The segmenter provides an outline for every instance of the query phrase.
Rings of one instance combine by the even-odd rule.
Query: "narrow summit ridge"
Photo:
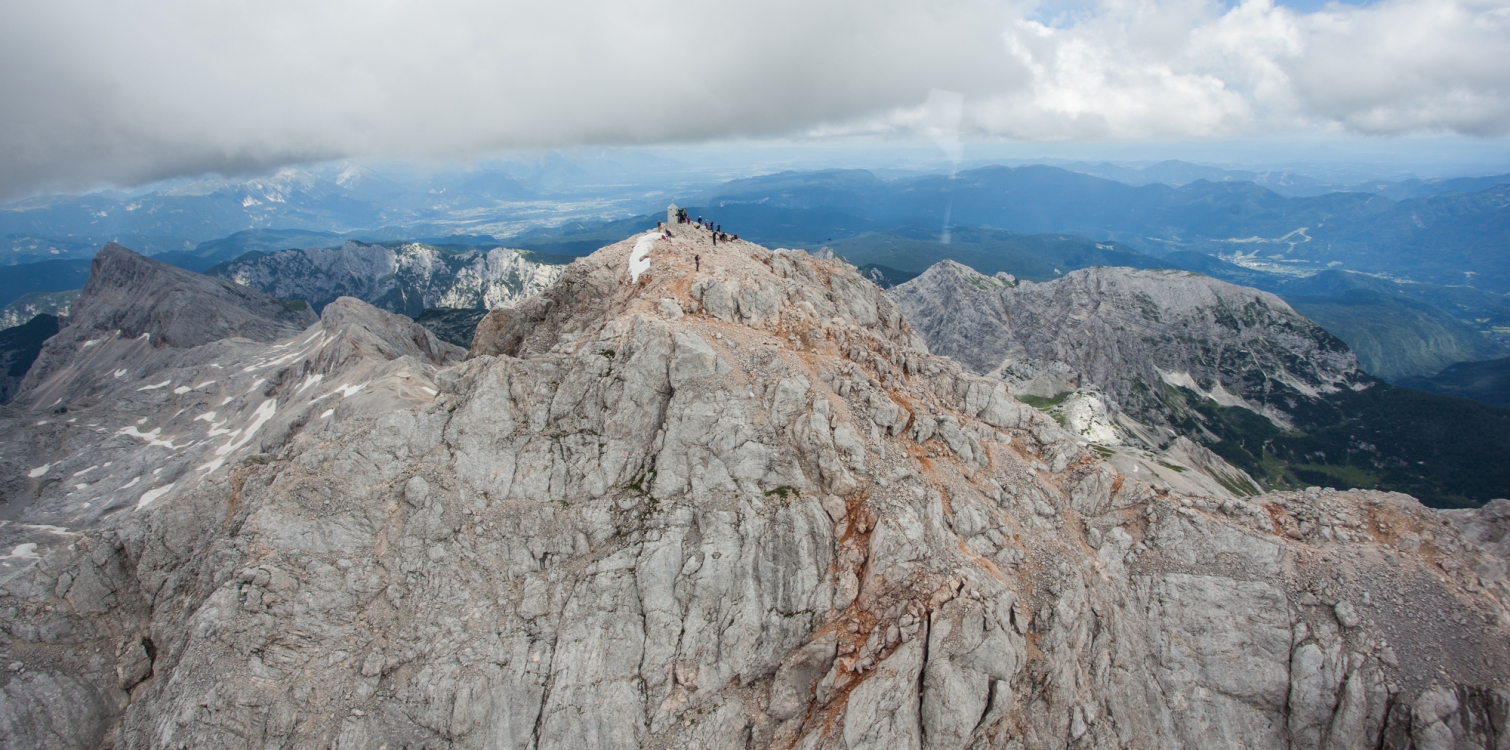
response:
[[[113,369],[151,357],[149,353],[162,348],[186,349],[234,337],[265,343],[296,334],[318,319],[305,303],[278,300],[238,284],[198,274],[149,259],[111,241],[97,253],[92,263],[90,277],[70,314],[67,326],[50,339],[18,389],[36,405],[61,403],[76,394],[76,380],[92,381],[97,372],[88,371],[92,364]]]

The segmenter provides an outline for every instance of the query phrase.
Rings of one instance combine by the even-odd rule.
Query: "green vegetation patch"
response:
[[[1074,392],[1070,391],[1063,391],[1051,397],[1044,397],[1024,394],[1015,396],[1018,400],[1041,411],[1048,411],[1062,404]]]
[[[1199,437],[1207,447],[1269,488],[1296,488],[1314,485],[1404,492],[1435,508],[1475,506],[1510,493],[1510,411],[1391,385],[1375,380],[1363,391],[1344,390],[1315,399],[1287,396],[1285,406],[1292,416],[1295,429],[1285,430],[1252,411],[1236,407],[1224,407],[1183,388],[1166,387],[1166,403],[1171,406],[1173,427],[1185,434]]]

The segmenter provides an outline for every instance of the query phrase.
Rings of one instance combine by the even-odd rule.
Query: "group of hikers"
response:
[[[708,230],[712,233],[713,244],[716,246],[719,241],[727,242],[731,240],[738,240],[738,234],[731,235],[722,232],[721,225],[704,221],[703,217],[699,216],[694,220],[687,213],[685,209],[679,209],[676,213],[677,224],[694,224],[700,228]]]

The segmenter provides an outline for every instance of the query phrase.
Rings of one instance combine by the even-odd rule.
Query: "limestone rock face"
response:
[[[1122,473],[998,383],[929,353],[890,300],[846,265],[733,241],[714,248],[696,227],[678,226],[674,238],[654,240],[638,284],[627,272],[636,237],[574,262],[547,291],[480,324],[468,357],[355,300],[332,303],[309,331],[268,343],[232,339],[154,355],[149,375],[97,373],[85,392],[108,395],[65,415],[4,411],[5,452],[33,498],[17,522],[0,528],[16,545],[0,575],[0,735],[20,747],[930,748],[1501,747],[1506,741],[1510,623],[1503,558],[1407,496],[1364,492],[1267,495],[1246,500],[1182,494]]]
[[[1239,497],[1258,493],[1259,482],[1202,446],[1223,439],[1194,427],[1190,399],[1252,410],[1282,428],[1289,428],[1296,409],[1344,389],[1368,388],[1375,382],[1360,370],[1346,346],[1273,295],[1183,271],[1087,268],[1047,283],[1018,282],[1004,274],[988,277],[955,262],[943,261],[911,281],[888,290],[934,352],[955,358],[973,372],[1003,380],[1015,395],[1033,397],[1083,444],[1092,444],[1121,471],[1152,478],[1158,484],[1183,492]]]
[[[20,386],[20,391],[33,391],[33,400],[66,394],[53,388],[37,394],[37,387],[48,380],[57,381],[61,371],[88,358],[100,363],[107,359],[133,362],[163,348],[186,349],[236,337],[265,343],[295,334],[316,320],[314,313],[303,303],[288,303],[233,283],[200,275],[147,258],[114,243],[107,243],[94,258],[89,279],[63,330],[49,340]],[[77,356],[93,346],[89,356]]]
[[[414,242],[393,247],[348,241],[338,248],[284,250],[259,257],[234,260],[210,270],[219,276],[283,299],[306,299],[318,310],[341,295],[359,298],[381,308],[415,317],[428,308],[504,308],[545,288],[559,276],[564,266],[536,261],[527,252],[502,248],[487,250],[449,250]]]
[[[1228,406],[1241,405],[1281,421],[1287,419],[1285,396],[1318,394],[1354,386],[1365,379],[1348,347],[1271,294],[1182,271],[1098,267],[1076,271],[1052,282],[1008,284],[947,260],[889,292],[936,353],[954,358],[975,374],[997,374],[1021,392],[1045,396],[1094,385],[1120,409],[1143,421],[1161,422],[1160,405],[1152,393],[1162,383],[1184,386]]]

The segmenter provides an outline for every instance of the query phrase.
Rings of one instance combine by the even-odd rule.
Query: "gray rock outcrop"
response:
[[[539,262],[528,252],[503,248],[452,250],[416,243],[389,246],[348,241],[338,248],[284,250],[259,257],[237,259],[211,269],[211,273],[283,299],[305,299],[318,310],[341,295],[359,298],[385,310],[416,317],[429,307],[490,309],[506,307],[547,287],[562,273],[563,265]]]
[[[5,453],[34,498],[23,517],[2,527],[0,579],[0,735],[15,747],[894,748],[1173,748],[1504,747],[1510,708],[1510,598],[1503,561],[1475,518],[1456,525],[1404,495],[1367,492],[1276,493],[1246,500],[1183,494],[1119,471],[998,383],[929,353],[890,300],[847,265],[730,241],[713,249],[700,229],[678,226],[672,239],[632,238],[573,263],[550,289],[480,324],[468,358],[404,320],[349,299],[329,305],[314,328],[269,344],[234,339],[155,354],[149,375],[96,373],[91,404],[64,415],[2,411]],[[636,244],[647,243],[650,268],[631,284],[627,264]]]
[[[1282,422],[1288,419],[1287,398],[1351,388],[1366,379],[1346,345],[1298,313],[1273,294],[1182,271],[1099,267],[1080,270],[1048,283],[1008,283],[947,260],[888,292],[937,354],[949,356],[977,374],[993,374],[1012,384],[1018,392],[1047,396],[1094,385],[1120,410],[1157,425],[1164,421],[1164,408],[1156,394],[1162,384],[1184,386],[1227,406],[1243,406]]]
[[[75,374],[89,382],[101,373],[90,369],[146,361],[162,348],[187,349],[234,337],[265,343],[297,333],[317,319],[305,303],[284,301],[230,282],[200,275],[147,258],[115,243],[107,243],[96,255],[91,266],[91,275],[69,317],[67,326],[48,341],[19,388],[30,393],[33,403],[53,397],[64,398]]]
[[[1235,436],[1211,432],[1194,403],[1243,408],[1264,416],[1279,429],[1291,429],[1296,407],[1309,407],[1342,390],[1374,386],[1345,345],[1271,294],[1182,271],[1098,267],[1076,271],[1048,283],[1020,282],[1003,273],[988,277],[953,261],[944,261],[888,292],[927,340],[931,351],[953,357],[973,372],[1005,381],[1014,394],[1045,408],[1083,444],[1093,444],[1122,472],[1152,477],[1174,490],[1219,496],[1246,496],[1260,492],[1260,482],[1207,448]],[[1248,469],[1261,469],[1260,461],[1247,460]]]

